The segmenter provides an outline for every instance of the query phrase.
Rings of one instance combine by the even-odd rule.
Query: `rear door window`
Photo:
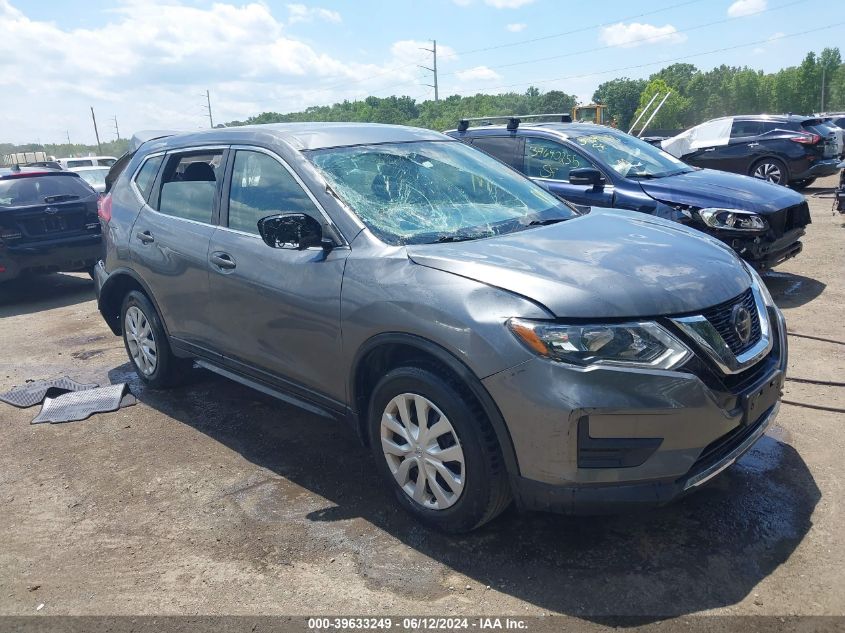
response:
[[[477,148],[499,160],[515,168],[520,169],[521,165],[521,157],[518,151],[521,141],[516,136],[483,136],[481,137],[475,137],[472,143],[473,147]]]
[[[138,192],[145,201],[149,200],[150,190],[151,190],[160,166],[165,156],[159,155],[147,159],[137,173],[134,179],[135,186]]]
[[[258,235],[258,220],[272,215],[291,212],[308,214],[321,221],[319,211],[303,189],[287,169],[273,157],[261,152],[245,150],[237,150],[233,166],[228,207],[228,228]]]
[[[67,167],[70,168],[88,166],[94,166],[93,160],[68,160],[67,163]]]
[[[743,138],[757,136],[764,132],[764,127],[763,122],[750,120],[734,120],[732,125],[730,134],[731,138]]]
[[[112,158],[100,158],[102,159],[97,159],[97,164],[98,166],[102,166],[111,167],[116,161],[116,159]]]
[[[171,154],[167,157],[157,198],[151,205],[161,213],[175,217],[209,224],[213,223],[216,196],[222,169],[223,149],[197,152]]]
[[[548,139],[532,137],[526,137],[525,142],[525,175],[534,178],[542,178],[565,181],[569,181],[569,174],[572,169],[590,167],[595,167],[588,160],[567,146]]]

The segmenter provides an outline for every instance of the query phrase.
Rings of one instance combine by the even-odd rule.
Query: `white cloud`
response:
[[[600,34],[600,40],[608,46],[617,46],[630,48],[645,44],[668,43],[680,43],[686,41],[686,35],[677,32],[676,28],[669,24],[660,27],[653,25],[634,22],[627,24],[621,22],[602,28]]]
[[[523,23],[511,23],[506,25],[506,29],[511,32],[519,32],[524,31],[528,24]]]
[[[274,16],[266,3],[242,0],[236,5],[219,2],[202,7],[173,0],[126,0],[108,14],[108,22],[94,28],[65,28],[53,22],[35,20],[6,0],[0,0],[0,92],[4,109],[0,122],[0,142],[60,142],[69,130],[72,142],[94,142],[89,106],[96,108],[102,138],[111,138],[106,121],[116,114],[124,136],[140,129],[159,128],[194,129],[208,125],[203,105],[205,89],[210,89],[215,122],[243,119],[264,111],[287,112],[371,94],[417,94],[421,73],[412,63],[429,65],[431,55],[417,48],[430,46],[429,42],[404,41],[394,44],[379,63],[362,63],[329,55],[287,33],[282,20]],[[456,56],[448,45],[438,43],[438,61],[447,64]],[[32,63],[36,58],[50,63]]]
[[[289,13],[288,24],[294,24],[298,22],[309,22],[315,19],[337,23],[341,22],[341,15],[337,11],[316,7],[311,7],[301,4],[288,4],[287,7]]]
[[[457,72],[456,77],[461,81],[479,81],[496,80],[501,79],[501,76],[491,68],[482,65],[469,69]]]
[[[727,13],[729,17],[739,17],[749,15],[760,12],[766,9],[767,5],[767,0],[737,0],[729,6]]]

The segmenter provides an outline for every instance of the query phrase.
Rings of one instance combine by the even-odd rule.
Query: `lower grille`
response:
[[[702,314],[715,328],[735,355],[741,354],[759,341],[761,336],[761,326],[753,293],[750,287],[742,295],[706,310]],[[734,326],[732,317],[734,308],[739,304],[751,314],[751,334],[746,342],[742,342]]]

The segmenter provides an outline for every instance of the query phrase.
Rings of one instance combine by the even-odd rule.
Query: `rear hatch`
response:
[[[0,239],[11,247],[100,233],[100,226],[97,216],[97,194],[75,174],[68,172],[56,172],[34,175],[29,174],[7,179],[0,180]]]
[[[803,131],[812,134],[816,134],[820,136],[822,140],[818,145],[822,153],[822,157],[826,159],[839,157],[843,153],[842,142],[842,133],[835,126],[820,119],[816,118],[802,121],[801,126]]]

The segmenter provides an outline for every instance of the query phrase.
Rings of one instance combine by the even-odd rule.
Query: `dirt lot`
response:
[[[17,284],[0,296],[0,392],[31,379],[68,375],[83,382],[129,381],[139,405],[66,425],[28,425],[38,409],[0,409],[0,614],[53,614],[563,614],[600,622],[604,614],[845,614],[844,414],[811,407],[845,408],[845,388],[790,380],[777,424],[742,461],[697,494],[673,506],[635,516],[576,518],[511,512],[469,537],[449,538],[423,529],[399,510],[376,477],[368,455],[349,430],[199,370],[191,385],[168,393],[142,389],[130,371],[121,340],[111,335],[96,310],[92,282],[82,275],[53,275]],[[842,382],[845,375],[845,224],[830,212],[830,201],[810,198],[813,214],[803,253],[766,278],[789,321],[791,378]],[[829,178],[807,194],[835,183]]]

